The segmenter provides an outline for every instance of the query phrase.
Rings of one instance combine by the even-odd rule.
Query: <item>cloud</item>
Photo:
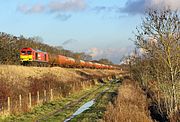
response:
[[[137,1],[128,0],[126,3],[125,7],[123,8],[119,8],[120,12],[125,13],[133,14],[140,13],[144,13],[145,10],[147,6],[146,4],[146,0],[135,0]]]
[[[56,18],[61,20],[62,21],[66,21],[72,17],[72,15],[70,14],[63,14],[59,13],[56,17]]]
[[[180,4],[179,0],[128,0],[123,8],[119,8],[119,12],[123,13],[127,13],[133,15],[138,14],[142,14],[148,9],[161,9],[169,7],[169,8],[173,10],[180,9]]]
[[[65,45],[63,46],[73,43],[78,41],[74,39],[73,39],[69,39],[65,41],[61,44],[63,45]]]
[[[54,1],[56,0],[51,0],[49,3],[45,4],[37,3],[33,5],[19,5],[17,8],[18,11],[25,14],[43,13],[46,13],[55,15],[55,17],[63,21],[65,21],[69,19],[72,15],[70,13],[81,11],[84,11],[82,10],[86,9],[87,5],[86,4],[86,0],[61,0],[57,1],[59,0]]]
[[[112,6],[114,7],[101,6],[97,6],[93,8],[92,7],[92,11],[97,12],[95,13],[106,12],[112,12],[112,11],[117,9],[117,7]]]
[[[64,12],[79,11],[84,10],[86,8],[86,4],[85,0],[67,0],[65,1],[51,1],[48,5],[48,9],[52,12]]]
[[[87,52],[87,54],[91,55],[93,59],[98,60],[102,58],[106,58],[112,61],[117,64],[120,63],[120,59],[124,56],[130,54],[131,51],[132,53],[133,47],[129,46],[131,47],[121,48],[112,48],[102,49],[94,47],[95,48],[90,48]]]
[[[102,50],[98,48],[94,48],[96,47],[92,48],[91,48],[87,51],[89,55],[93,57],[94,58],[95,58],[102,55],[103,54],[103,50]]]
[[[44,6],[40,4],[36,4],[31,7],[27,5],[22,5],[18,6],[17,10],[21,12],[26,14],[35,13],[41,13],[45,11],[45,6]]]
[[[30,10],[31,13],[40,13],[44,11],[45,10],[45,6],[44,6],[40,4],[37,4],[33,6]]]
[[[29,9],[30,8],[26,5],[21,5],[17,7],[17,10],[23,13],[27,13]]]
[[[113,12],[117,14],[119,14],[124,17],[124,14],[136,15],[137,14],[144,14],[146,10],[151,9],[160,9],[169,8],[173,10],[175,10],[180,9],[180,4],[179,0],[127,0],[127,1],[124,6],[125,7],[121,7],[117,5],[118,6],[97,6],[92,9],[92,11],[97,12],[95,13],[105,12],[105,13],[109,12]]]
[[[169,7],[174,10],[179,9],[180,9],[180,1],[178,0],[151,0],[151,6],[158,7],[158,6],[161,7]]]

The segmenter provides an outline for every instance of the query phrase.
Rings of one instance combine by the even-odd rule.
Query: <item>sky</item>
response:
[[[133,31],[135,31],[136,27],[140,25],[146,9],[151,8],[163,8],[164,6],[169,7],[175,10],[180,8],[180,0],[0,0],[0,32],[5,32],[13,35],[18,36],[22,35],[26,37],[34,37],[36,36],[41,37],[44,43],[54,46],[61,46],[66,49],[71,50],[75,52],[85,52],[93,57],[93,59],[107,58],[117,64],[119,63],[122,56],[127,55],[131,53],[134,47],[134,43],[130,38],[134,37]]]

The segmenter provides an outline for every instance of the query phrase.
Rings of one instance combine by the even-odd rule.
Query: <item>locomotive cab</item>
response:
[[[35,51],[31,48],[22,48],[20,51],[20,59],[22,63],[24,62],[33,61],[33,54]]]

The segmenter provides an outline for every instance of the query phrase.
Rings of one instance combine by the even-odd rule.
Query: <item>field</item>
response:
[[[10,65],[0,65],[0,102],[1,114],[4,115],[14,114],[18,114],[22,112],[30,111],[33,107],[39,104],[42,104],[50,101],[68,96],[68,95],[76,93],[81,90],[90,88],[94,86],[100,82],[105,82],[109,78],[116,77],[114,76],[123,73],[122,71],[118,70],[110,70],[88,69],[75,69],[55,67],[29,67]]]

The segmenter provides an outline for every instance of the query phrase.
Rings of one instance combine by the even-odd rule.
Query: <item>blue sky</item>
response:
[[[94,59],[107,58],[111,60],[116,63],[119,63],[120,58],[124,55],[128,54],[132,51],[133,47],[133,42],[128,39],[133,37],[132,31],[135,31],[136,26],[140,25],[144,10],[152,5],[160,5],[158,4],[170,5],[174,8],[179,8],[180,4],[179,4],[178,0],[0,0],[0,31],[4,32],[18,36],[23,35],[26,37],[38,36],[43,38],[43,42],[55,46],[62,46],[66,49],[77,51],[82,51],[88,53],[92,55]]]

